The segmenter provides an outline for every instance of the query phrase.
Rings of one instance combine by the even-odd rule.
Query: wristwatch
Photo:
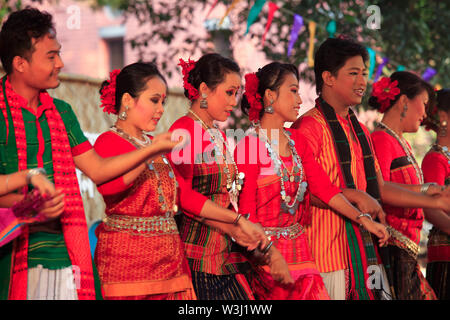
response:
[[[40,174],[46,175],[46,172],[44,168],[33,168],[32,170],[31,168],[27,174],[26,179],[27,184],[31,184],[31,180],[33,176]]]

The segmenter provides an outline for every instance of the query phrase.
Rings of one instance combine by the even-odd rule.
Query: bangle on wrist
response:
[[[356,220],[360,220],[360,218],[365,217],[371,220],[372,222],[373,220],[370,214],[366,213],[363,213],[356,217]],[[361,226],[361,223],[360,224]]]
[[[437,185],[437,183],[431,182],[427,183],[425,183],[421,185],[420,191],[422,194],[426,194],[428,190],[431,185]]]
[[[31,184],[31,180],[33,176],[40,174],[46,175],[46,172],[44,168],[34,168],[29,170],[26,176],[26,180],[27,184]]]
[[[233,222],[233,225],[237,225],[238,223],[238,222],[242,216],[242,214],[238,214],[236,218]]]
[[[268,245],[262,250],[262,253],[265,255],[268,253],[273,244],[273,243],[271,240]]]

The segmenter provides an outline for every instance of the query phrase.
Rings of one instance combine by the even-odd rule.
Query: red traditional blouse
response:
[[[169,159],[173,165],[186,182],[188,186],[204,198],[209,199],[222,207],[232,209],[230,198],[227,188],[227,175],[225,171],[228,167],[231,180],[234,181],[236,172],[234,166],[225,164],[222,156],[215,154],[214,149],[215,144],[210,141],[210,135],[204,129],[200,123],[184,115],[169,128],[175,134],[180,131],[190,136],[190,143],[181,150],[171,152]],[[246,259],[240,252],[235,251],[235,247],[230,237],[219,230],[185,216],[181,216],[180,235],[184,243],[186,255],[192,271],[221,275],[241,273],[241,266],[245,269]],[[221,132],[222,138],[226,138],[223,132]],[[198,205],[203,206],[204,201]]]
[[[331,184],[328,177],[314,159],[305,137],[293,129],[288,129],[291,133],[291,137],[295,142],[295,147],[302,162],[304,173],[302,181],[307,181],[308,185],[304,200],[294,214],[283,212],[280,207],[281,203],[281,193],[280,177],[276,175],[273,162],[270,157],[264,142],[254,135],[248,135],[240,141],[235,150],[235,158],[239,171],[245,172],[244,185],[239,198],[239,213],[250,213],[250,221],[259,223],[264,227],[286,228],[298,223],[303,226],[311,224],[311,212],[309,206],[309,193],[313,194],[326,203],[341,190]],[[301,234],[293,239],[281,236],[280,238],[272,237],[275,245],[283,255],[289,264],[298,264],[314,260],[312,256],[306,233],[302,229]],[[286,193],[293,198],[295,197],[299,182],[285,182]],[[291,170],[293,163],[292,157],[281,157],[284,163]]]
[[[439,152],[433,151],[429,151],[425,156],[422,162],[422,169],[424,176],[424,182],[435,182],[441,185],[448,185],[450,178],[450,166],[449,162],[445,156]],[[442,261],[450,262],[450,236],[444,233],[437,228],[433,227],[429,234],[427,257],[428,263]]]
[[[419,179],[413,166],[407,159],[407,155],[398,141],[389,134],[381,130],[377,130],[370,135],[372,139],[375,151],[381,170],[384,180],[398,183],[416,185],[420,183]],[[420,239],[420,232],[422,228],[424,217],[422,208],[401,208],[388,205],[382,205],[385,211],[387,223],[419,245]]]
[[[190,272],[185,258],[183,245],[178,232],[158,234],[137,234],[130,230],[119,230],[109,227],[107,223],[101,223],[97,229],[98,241],[96,249],[95,258],[105,296],[112,297],[137,296],[189,291],[191,287]],[[99,192],[103,195],[106,206],[105,214],[109,217],[122,217],[126,219],[131,216],[138,218],[148,218],[161,223],[170,219],[175,226],[173,217],[166,217],[166,210],[162,210],[157,191],[160,183],[164,196],[168,201],[172,201],[175,190],[169,167],[163,163],[162,157],[157,157],[154,161],[154,167],[158,170],[159,178],[153,171],[146,167],[142,173],[129,185],[125,184],[122,176],[98,186]],[[98,154],[103,157],[115,156],[136,150],[134,146],[128,141],[110,131],[102,134],[97,140],[94,147]],[[186,183],[177,175],[177,180],[180,185],[177,202],[186,210],[194,214],[199,215],[196,195],[192,194],[192,190],[181,187]],[[185,298],[193,298],[188,294]],[[164,220],[155,220],[160,217]],[[170,202],[166,205],[174,205]]]

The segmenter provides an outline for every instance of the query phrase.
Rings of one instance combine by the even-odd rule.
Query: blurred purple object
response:
[[[299,15],[296,14],[294,17],[294,22],[290,35],[290,39],[288,47],[288,56],[290,56],[293,47],[298,38],[299,33],[304,23],[303,22],[303,18]]]
[[[430,67],[428,67],[425,71],[422,76],[423,80],[428,81],[432,79],[437,73],[438,72],[434,69]]]
[[[389,62],[389,58],[388,57],[384,57],[381,64],[378,66],[376,74],[374,80],[375,83],[381,75],[382,74],[382,70],[387,63]]]

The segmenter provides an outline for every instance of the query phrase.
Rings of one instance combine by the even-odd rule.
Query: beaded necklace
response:
[[[290,173],[289,171],[278,153],[273,149],[267,136],[259,124],[255,124],[253,130],[257,128],[259,133],[263,139],[265,145],[274,164],[276,175],[280,177],[281,193],[282,202],[280,207],[283,211],[292,215],[298,210],[299,204],[304,200],[304,196],[308,184],[306,181],[302,181],[304,176],[304,171],[301,159],[297,153],[295,146],[295,141],[290,138],[291,133],[283,128],[282,132],[287,137],[289,146],[292,156],[294,165]],[[289,181],[298,183],[297,191],[295,197],[291,198],[286,192],[285,183]]]
[[[229,193],[231,202],[236,211],[238,210],[238,204],[237,206],[239,192],[242,188],[244,181],[245,175],[243,172],[239,172],[236,164],[233,157],[229,152],[229,147],[226,141],[222,137],[218,128],[216,124],[213,124],[214,128],[218,131],[217,135],[211,133],[212,128],[207,125],[194,111],[190,110],[188,111],[198,120],[199,120],[203,127],[209,134],[210,140],[214,145],[215,155],[213,156],[219,155],[223,156],[225,164],[224,171],[226,175],[227,184],[226,187]],[[235,172],[234,182],[231,177],[230,165],[234,166]],[[225,146],[225,156],[223,153],[223,146]],[[220,145],[216,140],[217,137],[220,143]]]
[[[168,174],[173,183],[174,191],[174,195],[172,203],[172,206],[169,206],[169,202],[164,195],[161,180],[162,180],[158,171],[155,166],[154,160],[147,162],[147,166],[150,170],[154,172],[157,178],[158,184],[157,190],[158,194],[158,200],[160,204],[161,210],[166,212],[164,216],[169,217],[174,215],[178,212],[177,199],[177,195],[178,183],[175,176],[173,169],[165,155],[161,155],[163,161],[165,165],[169,166],[169,172]],[[147,135],[143,134],[144,141],[134,138],[115,126],[113,126],[109,129],[114,132],[129,142],[138,149],[146,146],[151,144],[151,139]]]
[[[401,146],[407,156],[408,161],[411,163],[415,171],[416,175],[419,180],[419,184],[423,184],[424,182],[423,174],[421,169],[416,160],[411,149],[404,138],[399,136],[395,131],[390,128],[385,124],[381,122],[377,125],[387,130],[398,142]]]
[[[119,128],[114,125],[109,129],[127,140],[131,142],[132,139],[135,143],[133,143],[132,141],[133,146],[136,143],[144,147],[152,143],[151,142],[150,138],[147,135],[143,134],[142,135],[144,139],[145,140],[141,140],[135,137],[129,135]]]

